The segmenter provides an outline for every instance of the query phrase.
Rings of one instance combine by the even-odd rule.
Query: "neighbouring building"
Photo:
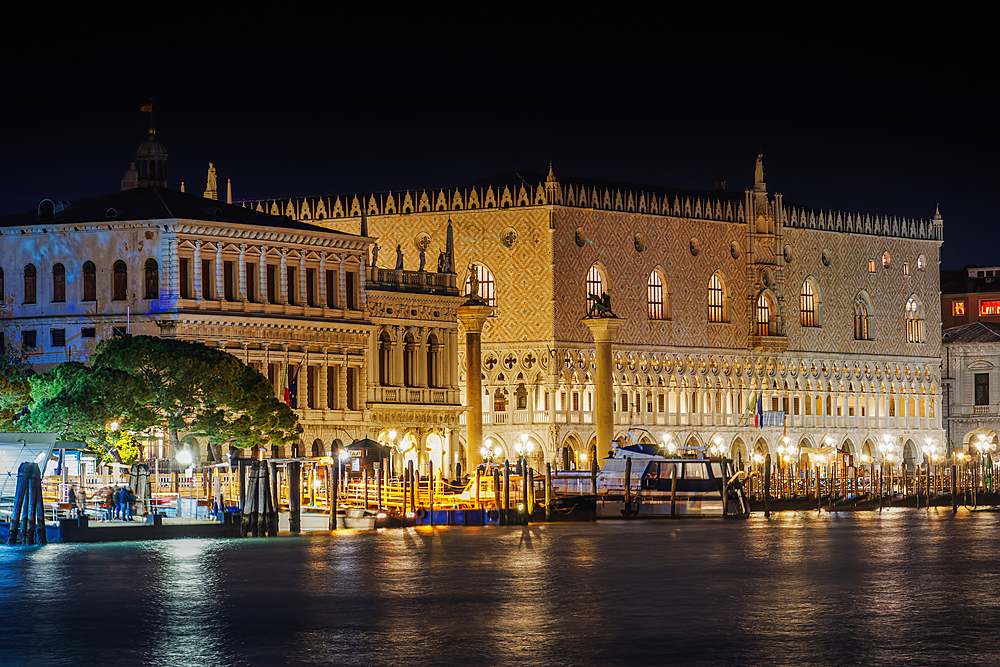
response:
[[[491,446],[488,456],[516,458],[518,446],[530,448],[529,460],[571,469],[607,449],[594,441],[594,341],[581,319],[589,308],[588,295],[610,294],[614,311],[625,320],[614,345],[616,435],[702,446],[718,443],[740,463],[784,445],[837,448],[842,469],[863,453],[878,459],[877,444],[889,436],[910,466],[921,457],[920,446],[929,438],[943,443],[939,261],[944,222],[938,212],[929,221],[821,210],[791,203],[767,190],[759,157],[752,189],[743,192],[689,191],[576,178],[518,172],[452,188],[240,202],[248,209],[358,234],[365,223],[384,249],[399,247],[398,264],[413,272],[421,248],[447,265],[449,241],[453,233],[453,267],[468,293],[473,274],[480,294],[495,308],[482,333],[484,436]],[[391,334],[384,337],[378,371],[386,386],[407,384],[396,371],[408,345]],[[449,469],[478,462],[481,453],[464,451],[465,433],[447,453]],[[454,371],[464,387],[466,364],[463,345]],[[754,427],[756,403],[769,413],[762,428]]]
[[[969,267],[959,270],[941,271],[941,304],[943,329],[947,330],[960,325],[978,321],[1000,323],[1000,267]]]
[[[945,427],[951,448],[978,455],[976,444],[982,440],[987,444],[997,445],[1000,431],[1000,400],[997,393],[1000,382],[1000,322],[986,321],[981,319],[947,329],[943,333],[943,379],[946,410]]]
[[[332,448],[392,428],[406,435],[428,455],[442,460],[458,429],[461,404],[456,371],[459,297],[453,275],[397,270],[368,283],[367,256],[372,238],[167,189],[167,151],[151,136],[139,149],[130,183],[120,191],[80,201],[43,200],[36,210],[0,218],[0,287],[4,310],[3,332],[11,344],[41,372],[65,360],[86,360],[102,338],[128,333],[173,337],[221,347],[262,372],[295,410],[305,430],[298,450],[301,455],[329,455]],[[380,337],[387,332],[402,342],[408,353],[387,378],[394,386],[384,389],[377,373]],[[154,457],[172,458],[162,441],[150,443]],[[409,381],[405,393],[395,387],[396,378],[405,375]]]

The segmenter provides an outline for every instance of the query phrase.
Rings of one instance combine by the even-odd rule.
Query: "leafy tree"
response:
[[[79,362],[70,361],[59,365],[46,374],[33,377],[31,383],[31,405],[28,426],[36,430],[58,432],[63,439],[85,441],[93,450],[102,451],[119,463],[125,462],[116,447],[116,441],[107,439],[108,427],[113,421],[138,431],[144,428],[144,424],[153,419],[153,413],[147,405],[150,393],[140,379],[120,370],[97,366],[89,367]]]
[[[241,449],[267,444],[284,444],[296,440],[302,429],[291,409],[276,398],[269,382],[258,372],[223,350],[181,340],[146,336],[123,336],[102,341],[96,351],[92,366],[97,371],[122,372],[138,379],[144,387],[147,412],[138,420],[142,429],[156,427],[168,432],[175,446],[180,445],[180,433],[196,433],[209,436],[214,456],[219,461],[218,442],[227,442]]]
[[[4,344],[4,348],[0,353],[0,430],[9,431],[19,430],[17,422],[24,408],[30,403],[31,377],[34,373],[29,364],[14,356],[8,346]]]

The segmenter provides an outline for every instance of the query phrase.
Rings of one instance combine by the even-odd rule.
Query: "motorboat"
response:
[[[664,456],[656,445],[634,442],[631,444],[613,449],[597,472],[596,515],[597,519],[685,516],[749,516],[749,503],[743,491],[744,472],[734,470],[731,460],[715,457],[705,457],[702,448],[684,449],[688,456]],[[594,497],[592,471],[560,471],[552,476],[553,493],[564,501],[572,497]]]

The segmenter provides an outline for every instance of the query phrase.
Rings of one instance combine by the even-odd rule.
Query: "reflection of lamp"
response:
[[[673,441],[673,438],[671,434],[666,434],[664,437],[664,446],[668,453],[672,455],[676,453],[677,448]]]

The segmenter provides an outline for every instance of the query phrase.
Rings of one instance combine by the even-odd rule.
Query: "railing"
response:
[[[992,410],[990,405],[975,405],[973,414],[978,415],[991,414]]]
[[[377,289],[405,289],[412,290],[413,288],[453,291],[457,294],[456,279],[456,274],[438,273],[423,271],[411,271],[386,268],[372,267],[370,272],[368,286]]]

